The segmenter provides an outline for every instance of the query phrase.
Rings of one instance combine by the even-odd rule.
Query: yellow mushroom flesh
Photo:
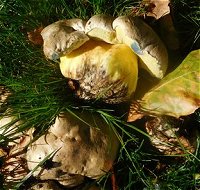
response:
[[[137,60],[137,56],[133,52],[127,45],[123,44],[117,44],[113,45],[100,41],[96,41],[90,40],[84,44],[84,45],[70,53],[60,58],[60,68],[62,73],[66,78],[70,78],[78,81],[80,86],[79,93],[79,97],[86,99],[96,99],[100,98],[109,103],[118,103],[128,99],[132,95],[136,88],[137,82],[138,73]]]
[[[157,35],[153,30],[153,29],[140,19],[136,17],[121,16],[121,17],[116,18],[113,22],[113,28],[115,29],[116,33],[116,37],[119,42],[122,43],[126,44],[137,54],[141,61],[140,60],[141,65],[140,66],[146,70],[153,76],[157,78],[163,78],[167,68],[168,62],[168,56],[166,48]]]
[[[79,97],[86,100],[95,99],[101,99],[107,103],[119,103],[128,100],[133,94],[136,88],[138,73],[138,65],[148,71],[153,76],[160,79],[164,76],[167,68],[168,57],[166,49],[156,33],[143,21],[137,17],[122,16],[115,18],[105,15],[94,15],[86,22],[80,19],[70,19],[56,22],[46,28],[41,32],[44,40],[44,52],[47,58],[54,60],[60,58],[60,67],[62,74],[73,82],[73,80],[78,81],[79,87],[73,88],[78,96]]]

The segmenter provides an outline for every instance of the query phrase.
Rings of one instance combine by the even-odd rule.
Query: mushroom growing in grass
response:
[[[84,177],[88,177],[94,179],[98,179],[107,173],[111,168],[118,152],[119,142],[115,134],[99,115],[82,112],[81,113],[75,112],[76,116],[70,113],[62,113],[56,118],[55,123],[49,128],[48,132],[30,145],[28,149],[26,157],[29,169],[32,170],[51,153],[55,151],[51,159],[47,160],[44,165],[40,167],[35,171],[34,170],[33,175],[42,180],[55,180],[67,187],[71,187],[79,185],[84,181]]]
[[[116,18],[105,15],[95,15],[87,21],[85,25],[83,21],[75,19],[64,20],[56,22],[44,28],[41,34],[44,40],[44,53],[50,60],[60,59],[60,68],[63,76],[79,84],[79,85],[75,90],[78,97],[88,100],[93,99],[100,99],[107,103],[118,103],[126,101],[130,99],[134,93],[137,85],[138,75],[138,64],[149,72],[153,77],[161,78],[164,76],[167,66],[167,61],[168,59],[167,52],[163,44],[155,32],[145,23],[141,19],[124,16]],[[73,26],[82,25],[78,28]]]

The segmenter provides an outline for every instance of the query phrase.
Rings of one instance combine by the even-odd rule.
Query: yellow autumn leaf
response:
[[[190,53],[181,64],[181,65],[172,72],[165,77],[160,83],[147,93],[146,93],[142,99],[132,104],[130,110],[129,114],[128,121],[133,121],[140,118],[144,115],[167,115],[177,117],[188,115],[194,112],[198,108],[200,107],[200,50],[195,50]]]

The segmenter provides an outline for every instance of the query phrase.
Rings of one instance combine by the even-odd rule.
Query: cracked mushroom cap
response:
[[[76,113],[78,117],[65,113],[60,114],[56,119],[55,124],[51,126],[47,134],[42,136],[28,147],[27,156],[28,169],[33,170],[37,165],[37,164],[54,151],[57,150],[52,158],[41,168],[41,167],[32,174],[38,177],[42,180],[57,180],[61,184],[68,187],[75,186],[83,182],[85,176],[94,179],[98,179],[110,170],[117,154],[119,143],[117,138],[114,133],[104,121],[96,115],[92,115],[84,112],[82,113]]]
[[[64,20],[58,21],[49,25],[42,30],[41,34],[44,42],[43,45],[43,50],[46,57],[51,60],[55,61],[60,58],[61,55],[69,53],[75,49],[76,49],[82,45],[87,41],[89,40],[88,36],[84,33],[85,25],[85,21],[84,21],[80,19],[67,19],[69,20]]]
[[[136,17],[124,16],[120,16],[113,21],[113,27],[116,31],[116,35],[119,42],[122,43],[126,44],[138,55],[142,62],[141,61],[141,66],[146,70],[153,76],[159,78],[163,78],[164,75],[166,71],[168,63],[168,54],[166,49],[164,45],[157,35],[150,26],[148,26],[145,22],[140,19]]]

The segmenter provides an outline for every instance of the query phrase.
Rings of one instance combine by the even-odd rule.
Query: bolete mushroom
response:
[[[76,113],[77,117],[68,113],[61,113],[56,119],[55,124],[51,126],[47,133],[30,145],[27,152],[28,169],[32,170],[46,157],[54,151],[56,151],[51,159],[47,161],[45,165],[34,171],[33,175],[43,180],[57,180],[61,184],[67,187],[75,186],[83,182],[85,176],[94,179],[98,179],[111,169],[118,150],[119,142],[114,133],[104,121],[96,115],[92,115],[87,113]]]
[[[113,21],[113,27],[116,31],[116,36],[120,43],[122,43],[126,44],[138,55],[142,62],[142,67],[147,70],[150,74],[156,77],[162,79],[166,71],[168,63],[168,54],[166,49],[164,45],[157,35],[153,30],[151,30],[153,29],[140,19],[136,17],[124,16],[120,16]]]
[[[82,33],[79,42],[79,35],[75,35],[75,30],[65,30],[72,26],[72,23],[76,24],[73,19],[66,20],[65,23],[61,21],[53,24],[47,27],[41,32],[44,40],[44,52],[48,59],[60,58],[60,68],[62,73],[66,78],[74,80],[74,82],[78,82],[79,86],[75,90],[78,97],[89,100],[92,99],[101,99],[107,103],[118,103],[126,101],[133,95],[136,88],[138,75],[138,62],[141,62],[142,67],[146,69],[150,74],[158,78],[162,78],[164,76],[167,66],[167,52],[163,44],[155,32],[143,21],[138,18],[134,18],[126,16],[115,18],[105,15],[93,15],[86,23],[86,25],[82,25]],[[63,47],[58,51],[56,47]],[[47,52],[51,52],[49,57]],[[61,34],[58,33],[62,30]]]
[[[68,20],[64,20],[58,21],[44,28],[41,33],[42,37],[44,41],[43,48],[45,56],[49,59],[52,60],[56,61],[60,56],[70,52],[84,44],[85,42],[89,40],[88,36],[84,33],[84,29],[85,23],[83,20],[79,19],[70,19]]]
[[[100,15],[95,15],[90,18],[87,22],[85,28],[85,33],[91,38],[92,38],[106,42],[112,44],[117,44],[118,42],[116,37],[116,33],[112,26],[112,24],[115,18],[114,17],[102,14],[98,14]]]
[[[79,88],[76,94],[81,98],[86,99],[101,99],[105,102],[110,103],[117,103],[125,101],[129,99],[136,89],[138,72],[137,61],[137,57],[126,44],[119,44],[113,45],[103,42],[90,40],[84,44],[81,48],[75,50],[71,53],[60,58],[61,62],[60,67],[62,73],[65,77],[79,81]]]

